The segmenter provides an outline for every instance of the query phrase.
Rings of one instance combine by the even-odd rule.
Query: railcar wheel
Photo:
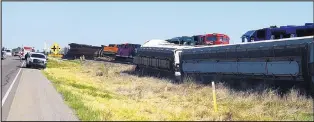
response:
[[[140,68],[137,64],[134,69],[135,72],[139,72],[140,70]]]
[[[174,83],[183,83],[183,82],[185,75],[181,74],[180,75],[175,73],[174,74]]]

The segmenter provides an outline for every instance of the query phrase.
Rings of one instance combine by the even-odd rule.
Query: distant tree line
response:
[[[15,52],[20,52],[22,48],[21,47],[17,47],[17,48],[12,49],[12,53]]]

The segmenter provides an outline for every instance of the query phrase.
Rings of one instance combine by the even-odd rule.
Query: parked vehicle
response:
[[[12,56],[12,54],[11,50],[7,49],[6,51],[5,49],[6,56]]]
[[[11,50],[13,56],[20,56],[21,47],[18,47]]]
[[[17,51],[15,52],[13,52],[13,56],[19,56],[20,53]]]
[[[45,70],[47,63],[47,57],[42,53],[28,52],[28,55],[26,61],[26,67],[28,68],[32,67],[37,68],[44,68]]]
[[[5,51],[1,51],[1,58],[2,60],[6,59],[7,55],[6,57],[6,52]]]

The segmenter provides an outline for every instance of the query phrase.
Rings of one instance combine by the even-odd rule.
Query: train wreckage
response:
[[[314,84],[314,59],[313,24],[306,23],[305,26],[286,26],[278,28],[266,28],[254,31],[245,34],[243,40],[249,37],[250,41],[238,44],[216,45],[202,45],[198,46],[188,45],[182,45],[170,44],[169,42],[161,40],[151,40],[143,45],[138,50],[133,62],[136,66],[136,70],[141,71],[145,70],[148,71],[153,70],[169,72],[173,76],[179,81],[188,76],[194,77],[202,79],[206,77],[217,78],[221,79],[228,78],[255,79],[263,79],[299,81],[312,81]],[[262,36],[263,34],[267,36],[266,38]]]
[[[314,49],[313,36],[309,36],[307,37],[300,37],[276,40],[263,41],[257,42],[228,45],[219,45],[195,47],[189,46],[177,46],[169,44],[159,44],[156,46],[146,46],[145,44],[140,48],[133,62],[137,65],[137,69],[157,69],[163,71],[171,72],[176,78],[180,80],[185,76],[191,75],[204,76],[212,75],[213,76],[225,76],[242,77],[262,79],[269,78],[277,80],[295,80],[299,81],[310,80],[314,81],[314,74],[313,70],[314,58]],[[151,42],[163,42],[159,40],[151,40]]]
[[[71,43],[69,44],[70,48],[66,54],[63,58],[68,59],[77,59],[84,55],[85,59],[94,59],[95,55],[96,52],[101,49],[101,47],[89,45],[73,43]]]
[[[263,80],[267,79],[276,80],[301,81],[312,81],[314,84],[314,44],[313,37],[314,33],[313,23],[306,23],[305,25],[299,26],[286,26],[265,28],[246,32],[242,37],[242,43],[236,44],[229,44],[229,37],[224,34],[213,34],[197,35],[189,37],[185,36],[162,40],[155,39],[148,41],[142,45],[134,44],[113,44],[106,46],[99,47],[95,46],[72,43],[70,44],[70,49],[64,57],[75,59],[83,55],[88,59],[101,56],[108,55],[115,57],[124,57],[133,58],[133,62],[136,66],[136,71],[141,71],[148,72],[152,71],[165,72],[172,75],[176,80],[181,82],[186,77],[191,77],[202,80],[208,80],[205,78],[218,79],[252,79]]]

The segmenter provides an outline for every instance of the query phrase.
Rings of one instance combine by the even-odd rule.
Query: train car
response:
[[[255,30],[251,30],[242,35],[242,42],[249,42],[258,41],[273,40],[286,38],[301,37],[314,35],[314,27],[313,23],[305,23],[305,25],[297,26],[291,26],[293,25],[277,27],[278,26],[272,26],[268,28],[266,28]]]
[[[133,58],[135,55],[137,49],[141,47],[141,45],[140,44],[136,44],[126,43],[128,44],[123,44],[119,45],[118,50],[116,55],[116,59],[133,59]]]
[[[227,35],[223,34],[215,34],[217,33],[212,34],[197,35],[190,37],[186,36],[171,38],[173,39],[161,40],[151,40],[142,45],[142,47],[138,49],[136,57],[133,61],[133,63],[137,65],[139,71],[140,70],[145,69],[152,70],[158,70],[163,72],[167,72],[174,73],[178,71],[176,70],[180,70],[180,69],[176,67],[180,64],[178,58],[174,58],[179,56],[180,51],[176,51],[178,50],[187,48],[191,48],[200,46],[213,45],[217,45],[228,44],[229,42],[229,38]]]
[[[193,35],[192,37],[195,43],[195,45],[198,45],[202,43],[203,42],[203,38],[201,37],[204,35]]]
[[[176,37],[169,39],[166,40],[167,42],[179,45],[195,45],[195,42],[193,37],[185,36],[181,36],[183,37]]]
[[[198,47],[187,49],[177,50],[181,52],[178,57],[180,60],[180,66],[181,71],[176,74],[184,74],[181,76],[199,76],[203,77],[207,76],[231,78],[258,79],[286,80],[299,81],[307,81],[314,80],[313,70],[314,52],[313,36],[309,36],[305,37],[299,37],[283,39],[262,41],[247,43],[227,45],[218,45]]]
[[[136,71],[143,72],[153,72],[155,71],[164,73],[169,74],[175,74],[176,71],[181,69],[176,68],[180,63],[179,59],[175,57],[178,57],[178,52],[175,50],[186,48],[190,48],[194,46],[188,45],[181,45],[175,44],[165,40],[154,39],[146,42],[137,50],[137,53],[133,60],[133,62],[136,66]],[[176,77],[174,76],[170,76],[174,78]]]
[[[212,45],[229,44],[230,39],[228,35],[216,33],[211,33],[213,34],[196,35],[190,37],[188,36],[176,37],[171,39],[167,39],[168,42],[180,45]]]
[[[113,56],[113,57],[117,54],[118,50],[119,44],[109,44],[109,45],[104,47],[103,52],[103,54],[109,56]]]
[[[192,46],[182,46],[161,44],[157,46],[147,46],[143,45],[138,51],[138,53],[133,62],[137,65],[137,70],[149,70],[151,69],[168,72],[174,76],[177,81],[181,81],[185,77],[190,77],[194,76],[203,77],[212,76],[210,77],[230,78],[257,79],[287,80],[304,82],[311,81],[314,83],[313,63],[314,65],[314,45],[313,36],[309,36],[305,37],[300,37],[284,39],[237,44],[223,45],[215,45],[198,47]]]
[[[151,45],[144,44],[139,50],[133,62],[137,66],[137,70],[148,69],[156,69],[159,71],[163,71],[170,72],[176,79],[176,81],[181,81],[185,77],[199,77],[203,79],[207,77],[225,79],[248,79],[265,80],[265,79],[294,81],[305,82],[312,81],[314,84],[313,62],[314,64],[314,45],[313,36],[304,36],[305,37],[282,38],[284,39],[262,40],[248,43],[232,44],[226,44],[194,46],[188,46],[173,44],[168,44],[162,41],[159,44]]]
[[[192,36],[194,40],[196,43],[196,45],[216,45],[225,44],[229,44],[230,39],[228,35],[224,34],[214,33],[213,34],[197,35]]]
[[[96,52],[100,50],[101,48],[102,47],[89,45],[83,44],[71,43],[69,44],[70,48],[66,55],[63,56],[63,58],[70,59],[77,59],[82,56],[84,55],[85,59],[94,59]]]
[[[120,46],[120,44],[109,44],[108,46],[102,45],[101,44],[102,48],[97,52],[97,56],[95,57],[105,57],[113,59],[115,59],[115,57],[118,51],[118,49]]]
[[[107,47],[105,45],[101,45],[101,48],[97,51],[95,53],[94,57],[99,58],[99,57],[103,57],[104,56],[103,51],[104,51],[104,47]]]

